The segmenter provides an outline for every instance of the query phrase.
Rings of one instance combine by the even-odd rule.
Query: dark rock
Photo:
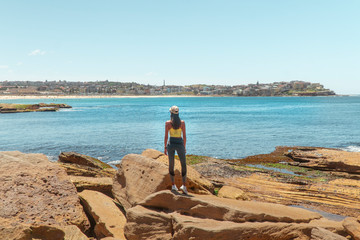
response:
[[[59,161],[65,163],[70,163],[82,165],[100,169],[111,168],[113,168],[111,166],[105,163],[104,163],[97,159],[89,156],[74,152],[62,152],[59,156]]]

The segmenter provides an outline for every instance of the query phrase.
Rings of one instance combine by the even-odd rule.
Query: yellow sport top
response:
[[[172,128],[170,130],[170,137],[172,137],[181,138],[182,130],[181,128],[176,129]]]

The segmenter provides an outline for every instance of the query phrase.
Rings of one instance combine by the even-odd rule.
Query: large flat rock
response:
[[[133,207],[149,195],[158,191],[167,189],[171,189],[171,182],[168,167],[165,163],[157,159],[150,158],[142,155],[132,154],[128,154],[122,159],[121,164],[118,165],[118,171],[114,179],[113,187],[112,191],[114,196],[122,205],[126,209]],[[200,184],[200,174],[193,170],[192,173],[188,178],[188,188],[189,192],[198,192],[210,194],[210,192],[204,186]],[[212,184],[207,181],[210,185]]]
[[[334,149],[324,149],[304,150],[299,149],[286,154],[291,158],[298,163],[299,166],[312,168],[316,169],[349,173],[354,174],[360,174],[360,152],[350,152]]]
[[[251,221],[252,222],[263,222],[267,221],[274,222],[278,222],[299,223],[304,222],[308,223],[312,220],[321,218],[320,214],[303,209],[276,204],[260,202],[246,201],[241,201],[230,199],[219,198],[211,195],[199,195],[195,194],[187,195],[172,192],[168,190],[164,190],[153,194],[147,197],[144,201],[140,203],[144,207],[160,209],[166,209],[167,211],[178,212],[187,215],[202,218],[209,218],[222,221],[243,222]]]
[[[211,219],[201,219],[179,214],[172,214],[173,220],[174,232],[173,239],[182,240],[192,239],[195,240],[216,240],[220,239],[225,240],[231,240],[235,239],[240,240],[257,240],[274,239],[278,240],[307,239],[306,232],[310,231],[311,227],[306,224],[286,223],[262,222],[255,222],[237,223],[229,221],[218,221]]]
[[[221,239],[224,240],[231,240],[235,239],[244,240],[257,240],[268,239],[285,240],[302,239],[310,240],[312,236],[319,238],[327,233],[331,233],[331,239],[345,239],[341,236],[332,232],[334,224],[324,221],[316,220],[321,219],[319,214],[305,210],[286,206],[278,204],[272,204],[257,202],[241,201],[219,198],[215,196],[192,194],[188,196],[165,190],[153,194],[147,197],[143,202],[127,211],[127,223],[125,227],[125,235],[128,240],[151,239],[170,239],[185,240],[189,239],[198,240],[202,239],[213,240]],[[320,225],[326,228],[319,228]]]
[[[22,226],[39,226],[56,225],[60,226],[75,225],[83,231],[89,228],[89,223],[81,205],[74,185],[72,184],[64,170],[56,164],[49,162],[46,156],[42,154],[26,154],[16,151],[12,152],[0,152],[0,179],[1,183],[0,188],[0,227],[2,230]]]

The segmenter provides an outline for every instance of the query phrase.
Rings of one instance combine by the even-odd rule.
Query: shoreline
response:
[[[195,97],[193,98],[202,97],[211,97],[209,96],[204,96],[182,95],[30,95],[22,96],[14,95],[4,96],[0,95],[0,100],[7,100],[28,99],[91,99],[112,98],[161,98],[182,97]]]
[[[360,96],[358,95],[343,95],[321,96],[239,96],[217,95],[163,95],[23,95],[25,96],[17,95],[0,95],[0,100],[7,100],[30,99],[91,99],[114,98],[179,98],[183,97],[188,98],[192,98],[225,97],[246,97],[244,98],[253,97],[329,97]]]

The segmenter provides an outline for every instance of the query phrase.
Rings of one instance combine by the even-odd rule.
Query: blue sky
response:
[[[296,80],[319,82],[340,94],[360,94],[360,13],[360,1],[356,0],[337,1],[331,0],[247,0],[204,0],[186,1],[164,0],[103,1],[85,0],[52,0],[5,0],[0,2],[0,81],[9,80],[42,80],[93,81],[100,80],[121,81],[126,82],[133,81],[146,84],[162,85],[164,79],[167,84],[185,85],[198,83],[233,85],[261,82],[265,83]]]

